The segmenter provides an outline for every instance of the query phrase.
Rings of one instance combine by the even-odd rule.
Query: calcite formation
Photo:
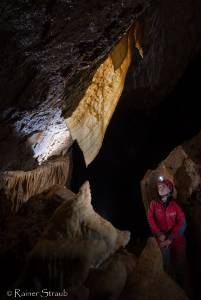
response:
[[[104,131],[107,125],[121,92],[128,62],[128,56],[121,69],[113,73],[111,59],[107,59],[113,49],[127,33],[137,18],[145,9],[148,5],[146,1],[126,1],[123,5],[121,1],[114,1],[105,0],[100,3],[84,1],[52,1],[46,0],[42,2],[32,3],[21,0],[19,1],[2,1],[0,5],[1,15],[1,63],[0,77],[2,78],[0,85],[1,102],[0,106],[1,110],[0,118],[2,125],[0,131],[1,146],[0,165],[1,170],[30,170],[56,155],[62,155],[67,152],[72,142],[71,136],[65,122],[73,113],[91,84],[92,79],[98,68],[99,69],[96,81],[105,74],[107,78],[102,78],[102,87],[106,84],[107,96],[104,104],[110,105],[105,107],[108,112],[103,127]],[[92,160],[100,147],[104,132],[99,138],[99,133],[102,122],[94,123],[97,129],[95,146],[86,141],[86,148],[91,146],[95,148],[87,161]],[[91,98],[95,103],[89,105],[96,112],[98,99],[91,90]],[[105,115],[100,116],[100,106],[97,112],[103,121]],[[95,88],[94,93],[102,93]],[[127,40],[126,49],[123,53],[127,54]],[[114,93],[112,85],[116,85]],[[106,59],[107,67],[103,64]],[[72,128],[73,140],[75,135]],[[88,129],[83,127],[84,133]]]
[[[1,237],[2,254],[1,258],[2,274],[6,272],[9,261],[12,269],[18,259],[19,273],[26,262],[24,256],[28,255],[28,262],[18,284],[29,281],[39,288],[46,285],[57,287],[68,285],[74,288],[80,299],[89,297],[102,296],[101,291],[94,289],[90,296],[88,290],[83,286],[91,268],[99,268],[104,285],[104,291],[110,293],[117,298],[126,284],[124,299],[150,299],[163,298],[165,294],[167,299],[186,299],[184,293],[163,273],[160,253],[154,241],[150,239],[138,262],[130,280],[126,285],[127,276],[131,271],[122,258],[117,255],[114,260],[107,264],[102,264],[120,248],[126,246],[130,238],[130,232],[117,230],[110,223],[99,216],[92,208],[89,184],[85,182],[77,196],[65,187],[69,174],[69,161],[68,157],[72,143],[76,140],[84,154],[86,166],[92,162],[100,150],[106,130],[122,93],[128,68],[131,75],[127,93],[133,101],[127,101],[124,107],[143,108],[153,107],[172,90],[185,68],[200,51],[200,17],[201,5],[199,0],[153,1],[135,0],[105,0],[101,1],[55,0],[32,1],[22,0],[2,0],[0,4],[0,56],[1,60],[0,73],[0,185],[1,205],[11,203],[11,210],[16,214],[1,219],[4,231]],[[188,210],[198,250],[200,246],[200,156],[192,151],[192,142],[174,150],[166,162],[163,162],[156,173],[148,172],[142,183],[143,200],[147,209],[148,200],[154,193],[150,184],[159,172],[171,177],[176,184],[178,198]],[[107,285],[116,269],[122,274],[114,282],[114,288]],[[15,283],[16,278],[5,277],[7,285]],[[42,213],[36,209],[37,201],[44,209]],[[24,233],[25,244],[20,243]],[[28,230],[32,234],[28,243]],[[26,214],[31,220],[25,220]],[[12,252],[13,244],[17,248]],[[196,144],[200,138],[196,138]]]
[[[72,192],[65,187],[60,185],[56,185],[38,195],[32,197],[20,207],[18,211],[9,215],[4,214],[2,218],[3,213],[2,209],[5,209],[7,201],[2,195],[0,199],[1,203],[0,234],[0,262],[1,266],[0,275],[1,280],[0,285],[0,298],[3,299],[5,295],[4,290],[15,283],[19,279],[20,275],[24,268],[28,254],[33,248],[40,238],[43,233],[56,209],[68,198],[69,200],[76,196]],[[12,268],[12,272],[7,271]]]
[[[135,270],[137,259],[135,255],[130,253],[125,250],[120,250],[103,263],[100,267],[96,269],[92,269],[87,280],[85,285],[89,288],[90,291],[89,300],[102,299],[109,295],[114,300],[118,299],[125,286],[127,280],[130,274]]]
[[[11,201],[11,209],[16,212],[21,206],[21,205],[29,200],[33,196],[38,195],[43,192],[49,189],[58,184],[64,186],[66,183],[68,178],[70,165],[68,156],[60,158],[54,159],[31,171],[8,171],[3,173],[0,177],[0,189],[4,192],[7,197],[7,201]],[[3,202],[0,204],[4,205]]]
[[[138,0],[117,1],[105,0],[100,3],[96,1],[47,1],[31,3],[24,0],[16,1],[8,1],[2,0],[0,5],[1,11],[1,58],[0,81],[1,109],[0,118],[1,122],[0,135],[1,146],[0,151],[0,167],[2,171],[13,170],[31,170],[55,155],[59,156],[67,152],[73,140],[77,140],[84,154],[85,160],[87,165],[92,161],[99,151],[103,140],[104,134],[123,89],[125,76],[130,63],[131,55],[134,59],[130,66],[130,71],[133,78],[128,92],[132,94],[132,107],[153,106],[160,101],[162,96],[168,93],[175,84],[190,61],[200,50],[199,30],[200,26],[200,1],[157,2]],[[139,60],[131,49],[137,49],[143,59]],[[134,27],[132,37],[128,39],[130,27]],[[68,129],[65,119],[69,125]]]
[[[55,212],[49,224],[46,228],[41,238],[33,249],[29,256],[29,260],[26,272],[26,277],[30,275],[33,282],[36,279],[44,286],[50,285],[54,283],[58,286],[76,286],[82,284],[86,279],[91,267],[98,267],[100,264],[121,247],[125,247],[129,241],[131,234],[127,231],[121,231],[115,228],[111,223],[104,219],[94,211],[91,202],[91,197],[89,183],[87,182],[82,185],[77,196],[70,199],[68,197]]]
[[[189,144],[193,142],[190,141],[187,143],[177,147],[170,153],[166,159],[159,164],[156,170],[148,170],[141,182],[141,186],[143,201],[147,211],[151,199],[157,196],[156,184],[157,178],[161,175],[172,180],[175,186],[174,193],[174,197],[178,197],[178,202],[182,205],[188,205],[189,199],[195,191],[199,189],[201,179],[200,174],[200,169],[199,165],[192,156],[194,145],[191,150]],[[196,137],[194,137],[194,143],[200,139],[200,134]]]
[[[119,299],[122,300],[126,299],[129,300],[153,300],[162,298],[166,300],[172,300],[170,299],[181,300],[187,300],[188,298],[185,293],[167,274],[163,269],[163,262],[161,252],[157,243],[154,238],[149,238],[146,245],[141,254],[136,267],[133,272],[128,279],[127,284],[122,294]]]
[[[100,149],[102,144],[105,132],[115,109],[124,87],[125,78],[131,62],[132,53],[132,49],[136,44],[142,56],[142,52],[139,25],[134,24],[129,31],[118,43],[111,52],[107,58],[99,67],[95,73],[89,86],[86,91],[77,108],[74,112],[71,117],[66,120],[68,129],[69,128],[72,138],[77,141],[80,147],[83,152],[86,164],[87,165],[93,161]]]

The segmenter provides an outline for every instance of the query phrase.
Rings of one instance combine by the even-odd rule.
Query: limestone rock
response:
[[[67,152],[73,140],[77,139],[84,153],[87,165],[91,162],[100,149],[104,134],[123,88],[123,84],[130,61],[131,56],[134,58],[130,70],[132,80],[127,92],[133,100],[126,102],[124,108],[153,106],[161,100],[163,96],[170,92],[193,57],[199,53],[201,47],[200,38],[200,14],[201,8],[200,1],[187,0],[170,2],[162,1],[129,0],[125,1],[120,0],[89,1],[62,0],[37,2],[2,0],[0,5],[1,17],[1,29],[0,36],[1,40],[0,93],[1,97],[0,110],[0,167],[1,171],[16,170],[31,170],[53,156],[60,156]],[[134,34],[131,40],[125,43],[127,34],[133,25]],[[130,48],[131,43],[143,59],[137,59]],[[99,88],[97,82],[101,82]],[[66,120],[70,127],[66,126]],[[78,107],[78,111],[73,115]],[[83,116],[87,116],[87,121]]]
[[[161,1],[159,2],[153,2],[152,4],[139,19],[143,32],[142,44],[143,52],[143,57],[137,65],[134,59],[130,71],[133,75],[133,85],[129,86],[127,97],[131,97],[136,100],[127,104],[127,109],[135,107],[136,108],[153,107],[163,99],[163,97],[170,93],[192,59],[200,53],[201,45],[198,36],[200,35],[201,21],[200,17],[201,9],[201,4],[199,0],[194,1],[188,0],[176,1],[172,2]]]
[[[100,149],[102,144],[105,132],[122,92],[126,75],[131,62],[132,43],[134,43],[134,36],[133,29],[135,26],[134,24],[132,30],[124,37],[121,40],[114,48],[108,57],[100,66],[92,79],[92,82],[86,91],[84,96],[71,117],[66,120],[69,129],[71,133],[72,138],[77,141],[84,154],[86,165],[93,161]]]
[[[183,145],[175,148],[169,155],[165,160],[160,163],[156,170],[148,170],[143,179],[141,183],[141,187],[143,196],[143,201],[147,210],[150,200],[157,195],[156,186],[156,181],[158,176],[162,175],[170,179],[174,182],[175,188],[174,192],[174,196],[178,198],[178,202],[182,205],[187,205],[189,198],[192,194],[199,186],[201,180],[199,170],[199,165],[196,163],[191,155],[185,151],[185,146]],[[198,135],[197,139],[201,138]]]
[[[99,268],[91,270],[88,278],[85,284],[90,290],[90,294],[89,299],[91,300],[112,299],[114,300],[118,298],[124,287],[129,274],[133,271],[136,265],[136,259],[135,255],[128,252],[124,250],[125,251],[120,251],[115,254],[103,263]]]
[[[137,265],[133,272],[130,276],[123,292],[119,299],[122,300],[126,299],[129,300],[133,299],[138,300],[153,300],[162,299],[169,300],[173,299],[178,300],[186,300],[188,299],[183,290],[163,271],[163,264],[161,252],[154,238],[149,238],[145,247],[137,263]]]
[[[33,248],[43,233],[51,218],[55,211],[61,204],[64,200],[62,195],[67,193],[70,200],[74,196],[72,192],[62,186],[55,186],[51,189],[33,197],[23,204],[15,214],[8,214],[2,219],[1,217],[0,236],[0,265],[1,263],[0,275],[1,279],[0,288],[1,286],[0,299],[2,290],[6,288],[8,284],[12,285],[17,280],[25,265],[28,254]],[[12,272],[8,271],[12,268]],[[5,207],[4,203],[3,207]]]
[[[111,223],[99,216],[93,209],[91,202],[91,197],[89,183],[85,182],[82,186],[76,198],[70,200],[66,200],[56,211],[40,240],[34,248],[30,255],[28,267],[26,272],[33,278],[40,278],[41,284],[54,284],[64,286],[79,286],[86,280],[90,267],[97,267],[106,259],[121,247],[125,247],[131,237],[129,231],[121,231],[113,227]]]
[[[50,161],[42,165],[31,171],[8,171],[3,173],[0,177],[0,189],[4,192],[7,197],[7,200],[5,197],[5,201],[11,201],[12,206],[11,209],[13,211],[17,211],[23,203],[27,202],[32,196],[38,195],[48,189],[57,184],[64,186],[67,182],[69,171],[69,157],[62,157]],[[1,205],[4,205],[3,201]]]
[[[1,17],[1,44],[0,93],[1,97],[0,110],[0,120],[2,125],[0,131],[1,148],[0,159],[1,170],[30,170],[55,155],[60,155],[68,149],[72,142],[71,136],[64,120],[71,116],[92,81],[94,74],[115,46],[128,31],[137,18],[147,6],[147,1],[142,0],[136,1],[117,1],[105,0],[100,3],[91,1],[65,1],[61,0],[30,3],[24,0],[16,1],[6,1],[2,0],[0,5]],[[121,71],[116,71],[115,77],[121,81],[125,75],[121,78]],[[117,93],[119,93],[123,86],[122,81]],[[1,158],[4,151],[4,159]],[[111,104],[113,110],[115,105]]]

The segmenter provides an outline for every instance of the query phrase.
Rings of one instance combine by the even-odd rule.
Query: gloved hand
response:
[[[160,234],[158,238],[158,239],[160,242],[164,242],[166,240],[166,236],[164,234]]]
[[[162,247],[169,247],[169,246],[172,242],[172,241],[168,239],[166,240],[161,242],[160,245]]]

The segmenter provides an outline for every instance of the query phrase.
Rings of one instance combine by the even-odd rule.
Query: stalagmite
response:
[[[162,256],[158,244],[154,238],[149,238],[146,245],[141,254],[137,262],[137,265],[133,272],[128,279],[126,286],[119,300],[154,300],[158,299],[171,300],[171,299],[178,300],[189,300],[184,291],[173,281],[163,269],[163,265]]]
[[[91,195],[89,183],[85,182],[80,189],[79,193],[75,197],[71,198],[66,194],[66,200],[56,210],[49,224],[44,231],[43,235],[30,254],[28,264],[28,269],[32,270],[34,276],[38,277],[47,284],[50,284],[50,279],[58,280],[60,285],[61,280],[60,276],[62,273],[62,281],[68,285],[76,285],[86,280],[90,267],[97,267],[111,255],[116,252],[119,248],[126,246],[130,239],[130,232],[126,231],[121,231],[117,229],[108,221],[104,219],[94,211],[91,202]],[[44,278],[42,274],[46,274]]]

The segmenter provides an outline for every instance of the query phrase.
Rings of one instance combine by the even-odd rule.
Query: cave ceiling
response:
[[[201,4],[197,1],[175,1],[174,3],[145,1],[77,1],[51,0],[32,2],[23,0],[15,1],[1,1],[0,6],[1,65],[0,70],[0,119],[1,123],[0,132],[1,149],[0,162],[1,171],[22,170],[29,171],[51,158],[56,156],[65,155],[73,140],[77,140],[84,154],[86,163],[90,163],[98,153],[108,124],[122,91],[127,70],[133,74],[133,79],[127,91],[128,95],[133,95],[133,101],[126,105],[139,105],[144,106],[155,105],[162,95],[166,94],[171,90],[186,67],[192,59],[200,50],[200,13]],[[100,70],[106,68],[104,64],[109,65],[112,60],[113,73],[108,73],[119,85],[113,93],[109,92],[106,96],[107,104],[115,98],[114,104],[106,106],[106,110],[111,110],[110,115],[102,117],[102,123],[97,126],[98,130],[90,138],[90,142],[81,141],[80,136],[90,136],[87,127],[95,127],[101,116],[95,117],[93,105],[89,104],[92,112],[91,125],[81,122],[78,128],[74,126],[75,120],[70,117],[76,116],[76,109],[80,110],[79,104],[86,108],[82,103],[92,84],[96,81]],[[109,85],[101,89],[109,90],[112,81],[103,79]],[[138,49],[138,56],[135,55],[134,49]],[[98,96],[99,91],[96,87],[95,91]],[[92,150],[88,154],[89,146]],[[91,97],[93,103],[93,93]],[[96,145],[96,149],[91,148]]]
[[[0,222],[4,230],[0,231],[2,276],[1,284],[13,284],[20,273],[22,283],[30,272],[30,280],[40,278],[47,288],[46,282],[51,283],[53,272],[61,287],[74,283],[76,288],[84,283],[92,266],[96,267],[130,241],[131,232],[117,229],[111,223],[104,219],[93,209],[90,185],[87,180],[79,189],[78,195],[69,190],[73,167],[80,171],[80,161],[75,161],[71,151],[73,142],[77,141],[87,166],[95,159],[102,145],[105,133],[123,91],[124,95],[121,113],[123,121],[126,117],[125,110],[131,113],[139,108],[144,112],[152,112],[173,89],[189,64],[201,53],[201,4],[200,0],[153,1],[149,0],[40,0],[36,1],[22,0],[1,0],[0,5],[0,197]],[[158,256],[155,241],[150,239],[137,266],[136,277],[131,280],[123,297],[135,294],[142,296],[144,278],[152,279],[147,281],[160,299],[165,290],[171,292],[166,295],[167,300],[172,298],[172,294],[178,295],[178,299],[187,299],[182,291],[169,281],[162,269],[162,257]],[[199,190],[192,200],[200,199],[200,158],[199,137],[172,152],[164,165],[167,174],[176,175],[178,184],[182,183],[183,195],[188,199],[199,186]],[[171,157],[174,169],[176,162],[181,162],[175,174],[167,168]],[[195,225],[199,231],[200,201],[192,211],[198,210]],[[143,199],[146,207],[146,198],[150,191],[144,188]],[[112,279],[112,286],[118,272],[115,263],[115,276],[110,272]],[[135,136],[132,131],[132,139],[136,144],[141,142]],[[123,265],[125,279],[122,290],[129,272]],[[73,269],[72,276],[68,275],[68,266]],[[116,181],[115,192],[121,194]],[[183,190],[183,181],[190,185]],[[123,205],[128,202],[124,192]],[[72,282],[61,280],[72,277]],[[6,275],[10,265],[13,271]],[[136,121],[137,130],[142,123]],[[131,155],[134,156],[136,149],[132,148]],[[163,282],[162,287],[158,288],[158,282]],[[117,159],[125,159],[121,153]],[[60,272],[54,272],[59,264]],[[123,138],[120,142],[126,148]],[[137,280],[141,286],[138,292]],[[155,275],[151,271],[155,265]],[[148,299],[150,293],[144,298]]]

